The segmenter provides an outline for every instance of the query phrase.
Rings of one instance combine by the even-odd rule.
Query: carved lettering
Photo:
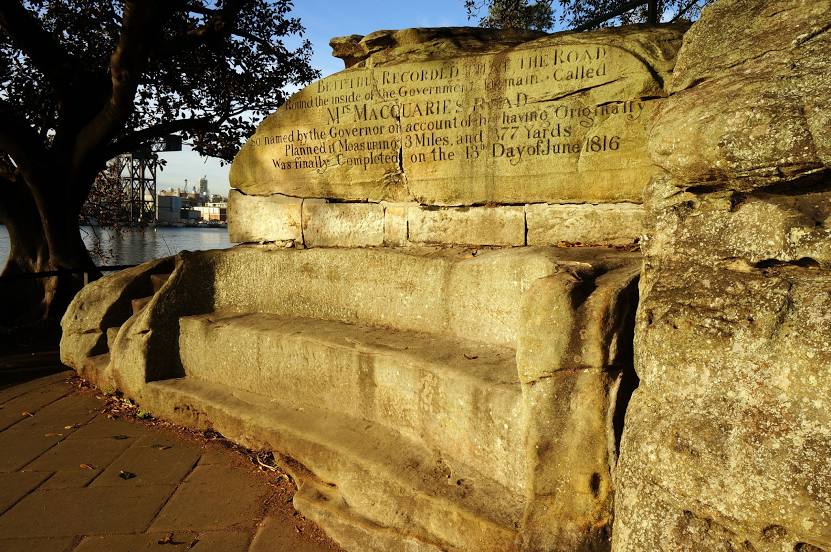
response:
[[[325,78],[291,97],[276,116],[271,133],[259,132],[247,146],[266,151],[272,169],[292,187],[308,182],[331,190],[332,182],[343,188],[384,181],[384,193],[397,198],[395,190],[410,193],[422,182],[447,182],[449,187],[471,186],[470,199],[464,190],[453,190],[447,197],[466,197],[465,201],[512,200],[546,200],[546,186],[594,185],[588,176],[578,180],[567,175],[596,173],[607,188],[615,178],[634,192],[634,181],[640,178],[639,189],[649,178],[637,173],[650,165],[645,150],[644,113],[648,106],[643,88],[653,77],[633,55],[608,45],[544,46],[497,55],[484,55],[348,70]],[[502,194],[500,178],[516,179],[512,189]],[[533,192],[521,197],[526,181],[536,187]]]

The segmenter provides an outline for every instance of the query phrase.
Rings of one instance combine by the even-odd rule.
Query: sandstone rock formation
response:
[[[636,336],[636,369],[641,381],[628,409],[616,482],[614,549],[619,551],[686,550],[831,551],[831,271],[831,182],[829,172],[831,72],[827,66],[831,43],[831,2],[772,2],[740,0],[718,2],[706,10],[686,35],[670,86],[671,96],[658,107],[650,129],[649,148],[665,175],[655,178],[646,193],[647,235]]]
[[[198,428],[212,428],[245,445],[278,451],[301,487],[294,504],[350,550],[607,550],[613,493],[611,473],[616,461],[620,417],[632,388],[631,339],[639,264],[638,256],[606,249],[517,248],[472,254],[466,249],[318,248],[304,250],[245,247],[234,250],[180,254],[171,275],[135,315],[123,316],[104,358],[84,356],[85,329],[99,318],[83,309],[91,299],[123,307],[131,300],[108,278],[88,286],[76,299],[65,323],[63,359],[102,386],[119,388],[155,414]]]
[[[412,29],[342,37],[331,44],[348,68],[301,91],[263,123],[233,164],[229,233],[244,244],[227,251],[186,253],[95,282],[78,295],[64,320],[63,360],[100,385],[119,388],[156,414],[199,428],[209,427],[251,447],[272,449],[300,485],[294,504],[349,550],[466,551],[831,551],[831,203],[829,109],[831,3],[727,0],[715,3],[682,38],[685,27],[631,28],[553,35],[454,29]],[[628,249],[646,227],[642,256]]]
[[[628,247],[639,238],[642,221],[641,193],[656,171],[646,153],[646,121],[665,91],[684,27],[636,27],[579,34],[546,35],[464,29],[386,31],[336,40],[332,46],[350,67],[299,92],[264,123],[233,163],[229,232],[242,245],[230,251],[190,253],[92,284],[77,297],[64,322],[63,359],[99,385],[118,388],[154,413],[199,428],[209,427],[249,446],[274,450],[300,485],[294,504],[349,550],[490,551],[600,551],[610,549],[615,468],[624,412],[636,380],[631,359],[640,257]],[[142,282],[153,272],[170,272],[168,279],[155,277],[152,294]]]

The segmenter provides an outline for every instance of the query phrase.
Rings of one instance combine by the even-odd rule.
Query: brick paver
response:
[[[47,473],[27,472],[14,472],[10,473],[0,473],[0,513],[5,512],[44,482],[51,474]]]
[[[15,397],[8,401],[0,405],[0,430],[6,429],[25,420],[29,415],[58,400],[64,396],[70,391],[67,386],[59,383],[49,384],[34,389],[22,395]]]
[[[120,488],[153,484],[178,484],[189,474],[198,461],[202,451],[198,447],[192,446],[163,444],[155,445],[142,445],[140,440],[111,462],[102,475],[92,482],[90,486],[116,486]],[[125,472],[133,475],[129,480],[121,478]]]
[[[47,435],[42,432],[29,432],[12,429],[0,432],[0,471],[1,472],[11,472],[19,470],[53,447],[63,439],[63,435],[56,434]]]
[[[120,489],[116,492],[104,487],[94,488],[90,487],[43,490],[38,489],[28,495],[0,517],[0,535],[14,535],[22,537],[50,537],[86,534],[92,535],[133,533],[144,532],[175,489],[173,485],[154,485]]]
[[[67,380],[69,372],[0,388],[0,549],[4,552],[127,552],[192,550],[221,552],[274,551],[320,552],[341,550],[306,520],[303,528],[315,536],[307,536],[296,523],[302,519],[290,506],[290,488],[273,486],[240,455],[219,445],[136,422],[109,418],[104,412],[104,400],[93,393],[79,393]],[[280,504],[281,511],[269,513],[272,504]]]

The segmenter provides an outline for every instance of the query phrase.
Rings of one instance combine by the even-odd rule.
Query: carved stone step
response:
[[[365,539],[378,538],[392,547],[386,550],[424,550],[505,551],[514,550],[514,542],[521,517],[523,497],[509,491],[482,473],[448,464],[442,456],[392,430],[377,424],[321,409],[300,409],[288,407],[272,399],[242,391],[229,392],[229,386],[186,378],[148,383],[145,389],[146,397],[159,415],[202,428],[210,427],[226,435],[236,435],[244,445],[254,448],[265,446],[292,451],[291,459],[284,458],[290,470],[299,463],[314,473],[297,473],[304,487],[313,478],[312,487],[326,492],[314,492],[310,488],[296,499],[295,506],[303,513],[308,511],[316,516],[322,515],[321,510],[336,509],[332,516],[343,522],[344,517],[359,525]],[[410,539],[425,545],[415,548],[405,543]]]
[[[622,375],[631,363],[631,330],[637,293],[638,256],[609,250],[533,248],[478,252],[444,249],[318,249],[300,250],[240,248],[178,255],[172,278],[139,313],[125,320],[114,341],[109,364],[87,370],[87,328],[108,327],[85,304],[130,308],[124,285],[82,292],[96,303],[77,303],[65,328],[67,359],[97,382],[116,387],[154,414],[191,426],[214,429],[248,447],[273,450],[295,469],[302,490],[296,504],[348,550],[470,551],[489,552],[607,549],[619,425],[629,396],[621,390]]]

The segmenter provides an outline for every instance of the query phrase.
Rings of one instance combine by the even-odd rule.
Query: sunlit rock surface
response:
[[[831,551],[831,378],[831,276],[828,97],[829,2],[716,2],[693,27],[634,27],[577,34],[546,35],[463,29],[411,29],[337,38],[332,47],[349,68],[305,88],[263,123],[233,163],[230,233],[240,245],[230,250],[190,253],[104,279],[81,292],[64,318],[63,360],[100,385],[114,386],[156,414],[195,427],[213,429],[247,446],[273,450],[300,485],[294,504],[349,550],[474,551]]]
[[[831,2],[724,1],[710,6],[686,35],[672,80],[671,95],[655,112],[648,147],[666,174],[653,180],[646,193],[647,235],[636,335],[636,369],[641,381],[628,408],[616,481],[614,549],[622,551],[682,550],[831,551],[831,401],[831,260],[828,102],[831,80],[829,67]]]
[[[631,347],[639,258],[634,254],[605,249],[512,248],[471,253],[469,249],[385,248],[296,249],[247,247],[232,250],[179,254],[171,275],[145,305],[117,328],[104,359],[84,374],[102,385],[114,385],[155,414],[198,428],[211,428],[247,446],[277,451],[300,483],[295,505],[350,550],[608,550],[619,421],[632,387]],[[82,319],[89,298],[125,303],[114,286],[90,286],[77,297],[66,320]],[[63,345],[68,351],[78,338],[72,334]]]

